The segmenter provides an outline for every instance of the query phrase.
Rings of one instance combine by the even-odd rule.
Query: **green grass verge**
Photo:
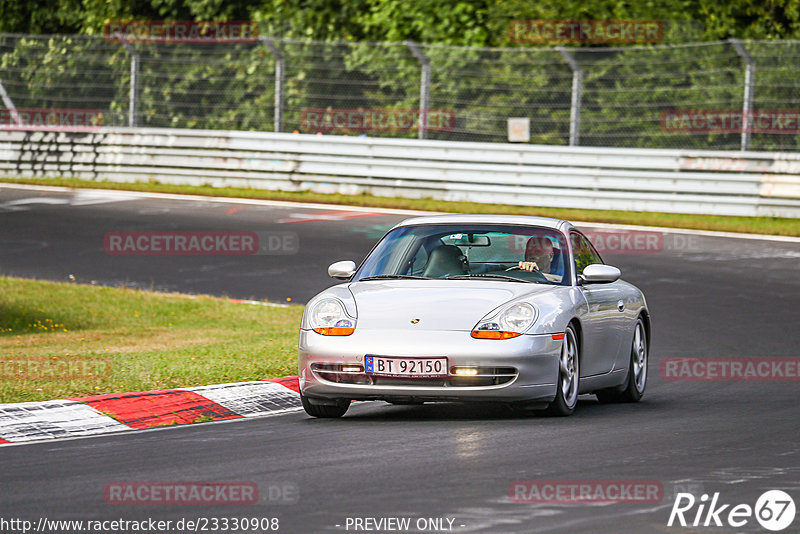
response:
[[[80,188],[97,188],[123,190],[157,192],[304,202],[312,202],[369,207],[395,208],[456,213],[484,213],[546,216],[575,221],[612,223],[733,232],[796,236],[800,236],[800,219],[793,219],[770,217],[744,217],[621,211],[533,207],[444,201],[429,199],[410,199],[365,195],[352,195],[272,191],[243,188],[218,188],[210,186],[170,185],[156,182],[140,183],[122,183],[61,178],[41,178],[33,179],[3,178],[0,182],[46,185]]]
[[[127,289],[26,280],[0,276],[0,402],[21,402],[109,393],[183,387],[293,375],[297,373],[297,332],[303,307],[298,305],[279,307],[249,305],[208,296],[188,296]]]

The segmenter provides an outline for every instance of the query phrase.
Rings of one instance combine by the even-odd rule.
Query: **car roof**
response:
[[[567,221],[559,219],[544,217],[513,215],[467,214],[447,214],[445,215],[438,215],[409,218],[398,223],[394,228],[405,226],[435,224],[457,224],[461,223],[470,224],[480,223],[487,224],[520,225],[550,228],[566,232],[574,226]]]

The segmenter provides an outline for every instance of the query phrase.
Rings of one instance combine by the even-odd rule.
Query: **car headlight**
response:
[[[532,325],[536,318],[536,310],[532,305],[523,302],[514,304],[506,308],[497,314],[487,319],[481,320],[471,333],[472,338],[485,339],[506,339],[520,336],[526,330]]]
[[[323,335],[340,336],[346,336],[352,334],[355,329],[355,320],[347,315],[343,305],[338,299],[322,299],[314,305],[310,312],[309,317],[312,328],[315,332]]]

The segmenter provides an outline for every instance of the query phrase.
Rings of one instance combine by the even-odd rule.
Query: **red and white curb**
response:
[[[276,415],[301,410],[297,377],[283,377],[267,380],[140,392],[98,395],[80,398],[6,404],[0,404],[0,444],[24,442],[94,435],[170,425]]]

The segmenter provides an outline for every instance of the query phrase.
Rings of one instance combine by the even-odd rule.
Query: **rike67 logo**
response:
[[[708,494],[704,494],[698,499],[690,493],[677,493],[670,515],[667,526],[671,527],[675,524],[685,527],[720,527],[727,526],[737,528],[742,528],[746,526],[753,526],[751,522],[753,516],[761,527],[770,531],[782,531],[789,527],[795,519],[796,509],[792,497],[782,490],[770,490],[763,493],[757,500],[754,507],[744,503],[735,505],[720,502],[720,493],[716,491],[710,499]]]

